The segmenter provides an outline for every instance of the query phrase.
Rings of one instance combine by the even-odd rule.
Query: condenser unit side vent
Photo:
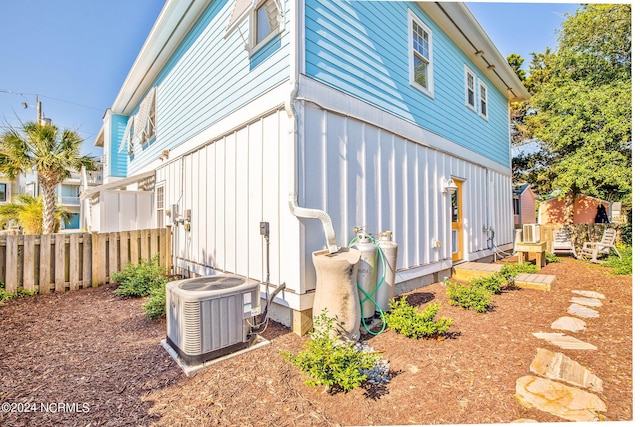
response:
[[[540,224],[523,224],[523,243],[540,243]]]

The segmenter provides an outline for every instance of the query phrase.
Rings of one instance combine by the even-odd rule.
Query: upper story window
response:
[[[259,4],[254,11],[253,28],[253,46],[257,47],[265,43],[278,33],[280,28],[279,21],[280,12],[276,0],[266,0]]]
[[[488,120],[488,89],[486,84],[482,80],[478,80],[479,84],[479,113],[481,117]]]
[[[466,102],[466,106],[476,112],[476,76],[469,68],[465,66],[465,86]]]
[[[409,52],[410,84],[433,98],[433,72],[432,49],[432,31],[410,11],[409,14]]]
[[[251,53],[260,49],[281,32],[284,30],[284,12],[282,0],[235,0],[232,8],[230,17],[223,38],[226,38],[235,31],[238,31],[247,51]],[[248,36],[245,36],[245,32],[241,29],[241,24],[249,18]]]
[[[7,200],[7,184],[5,183],[0,183],[0,202],[6,202]]]

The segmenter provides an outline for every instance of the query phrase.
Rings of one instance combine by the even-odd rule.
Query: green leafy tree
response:
[[[21,174],[33,171],[37,174],[39,185],[42,190],[43,206],[42,233],[49,234],[55,231],[56,192],[56,186],[64,180],[71,176],[71,171],[80,171],[83,166],[90,171],[96,169],[96,163],[92,157],[80,154],[81,145],[83,141],[79,134],[67,128],[61,132],[54,124],[41,124],[34,122],[23,123],[22,129],[11,128],[0,136],[0,172],[5,173],[10,179],[15,179]]]
[[[540,152],[514,158],[514,175],[534,185],[538,194],[556,190],[566,199],[565,223],[573,223],[573,201],[579,193],[629,204],[631,200],[631,7],[627,4],[587,4],[565,20],[558,39],[559,43],[557,51],[534,55],[526,85],[532,94],[530,109],[522,121],[523,133],[536,139],[540,145]]]
[[[4,228],[10,223],[22,227],[24,234],[42,234],[43,202],[42,197],[36,197],[26,194],[22,194],[17,196],[14,202],[0,206],[0,228]],[[71,212],[61,206],[56,206],[54,213],[54,232],[58,231],[62,222],[68,225],[71,219]]]

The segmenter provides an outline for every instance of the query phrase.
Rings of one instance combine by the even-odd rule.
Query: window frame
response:
[[[251,11],[249,23],[250,27],[250,46],[249,50],[250,54],[257,52],[270,42],[282,32],[284,28],[284,20],[282,16],[282,6],[279,0],[262,0]],[[276,15],[276,27],[268,33],[260,40],[257,39],[258,35],[258,25],[260,21],[258,17],[259,10],[269,2],[273,2],[273,3],[277,10]]]
[[[4,197],[0,197],[0,203],[4,203],[8,201],[9,197],[8,193],[8,189],[9,187],[6,182],[0,182],[0,188],[4,187],[4,190],[0,190],[0,194],[3,194]]]
[[[513,204],[512,208],[513,208],[514,215],[519,216],[521,215],[521,200],[519,197],[515,197],[511,200],[513,200]]]
[[[477,94],[477,90],[476,88],[478,79],[476,75],[469,67],[465,65],[464,68],[464,85],[465,89],[464,93],[465,99],[465,105],[470,109],[475,112],[477,112],[477,99],[476,101]],[[472,84],[473,88],[470,88],[469,83],[469,77],[472,77],[473,81]],[[473,104],[469,102],[470,94]]]
[[[157,228],[163,228],[165,225],[165,206],[166,202],[165,193],[166,186],[164,181],[160,183],[155,186],[155,200],[154,200],[156,216],[156,222]],[[160,191],[163,198],[160,199]],[[161,207],[159,202],[159,201],[161,201]]]
[[[478,83],[478,114],[483,118],[488,121],[490,116],[488,114],[489,110],[489,102],[488,97],[489,93],[487,84],[481,79],[477,79]],[[484,88],[484,99],[482,94]],[[483,111],[483,102],[484,104],[484,114]]]
[[[409,77],[409,82],[410,86],[422,92],[428,96],[434,99],[433,60],[433,31],[413,12],[408,9],[408,55]],[[423,54],[414,48],[414,22],[428,37],[428,45],[427,52],[428,58],[425,58]],[[426,63],[426,87],[416,81],[416,69],[414,61],[416,57]]]

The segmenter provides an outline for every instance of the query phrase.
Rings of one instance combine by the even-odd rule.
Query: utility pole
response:
[[[38,96],[36,93],[36,103],[37,121],[38,125],[42,125],[42,110],[41,103],[38,98]]]

